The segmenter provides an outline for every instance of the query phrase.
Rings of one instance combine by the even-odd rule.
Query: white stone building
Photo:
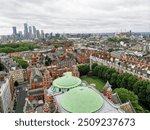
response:
[[[4,113],[8,113],[10,109],[11,105],[11,95],[10,91],[9,80],[7,79],[3,80],[5,81],[0,81],[0,112]]]
[[[12,75],[14,83],[15,81],[22,82],[24,81],[24,74],[23,69],[19,69],[17,70],[12,71],[10,72]]]

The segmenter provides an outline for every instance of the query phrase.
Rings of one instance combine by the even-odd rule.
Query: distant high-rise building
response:
[[[44,32],[45,31],[41,30],[41,38],[44,39]]]
[[[14,26],[12,27],[13,31],[13,35],[17,35],[17,28]]]
[[[33,26],[33,38],[36,38],[37,36],[37,32],[35,26]]]
[[[52,31],[50,34],[50,37],[54,36],[53,35]]]
[[[38,30],[37,29],[36,33],[38,40],[40,37],[40,31]]]
[[[29,38],[32,38],[32,28],[33,27],[29,26]]]
[[[46,33],[45,36],[45,38],[48,38],[50,36],[49,33]]]
[[[61,34],[57,33],[56,32],[55,37],[59,38],[61,36],[59,35]]]
[[[28,27],[27,23],[24,23],[24,38],[27,39],[28,39]]]
[[[33,27],[29,25],[29,27],[27,23],[24,23],[24,29],[22,33],[22,31],[18,31],[17,33],[17,29],[14,25],[12,28],[13,33],[11,37],[11,39],[15,40],[24,39],[30,39],[30,40],[38,38],[36,39],[41,39],[39,38],[43,39],[48,36],[48,35],[45,36],[44,32],[42,29],[41,31],[36,29],[36,28],[34,25]],[[53,33],[49,34],[52,35],[52,34]]]
[[[22,31],[19,31],[18,34],[19,38],[21,38],[22,40],[23,36]]]

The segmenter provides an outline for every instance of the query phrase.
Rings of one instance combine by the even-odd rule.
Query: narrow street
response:
[[[25,100],[27,93],[26,91],[27,85],[26,81],[25,83],[21,84],[17,87],[17,93],[16,100],[17,98],[16,102],[17,100],[16,111],[14,112],[19,113],[23,113],[23,109],[25,102]]]

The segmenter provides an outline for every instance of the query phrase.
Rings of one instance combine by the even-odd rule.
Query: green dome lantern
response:
[[[61,77],[56,79],[56,80],[53,81],[53,85],[54,87],[63,88],[73,88],[79,86],[81,83],[81,79],[77,78],[79,77],[70,76],[72,75],[68,75]]]
[[[58,78],[53,81],[52,87],[52,91],[55,92],[66,92],[73,88],[80,86],[80,85],[82,82],[80,78],[72,76],[73,75],[67,74],[65,76]]]

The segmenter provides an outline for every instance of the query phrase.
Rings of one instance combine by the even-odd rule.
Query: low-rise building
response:
[[[4,113],[8,113],[10,111],[11,103],[11,94],[9,80],[7,79],[3,79],[5,80],[1,80],[0,83],[0,112]]]
[[[22,82],[24,81],[24,70],[22,69],[17,69],[19,70],[10,71],[11,74],[13,78],[14,83],[15,81]]]
[[[60,77],[54,80],[51,87],[49,88],[44,88],[44,96],[43,100],[41,99],[37,100],[39,99],[30,100],[27,98],[25,103],[24,112],[29,112],[36,113],[34,112],[43,113],[71,113],[114,113],[135,112],[133,107],[131,103],[128,103],[122,104],[118,96],[117,98],[116,95],[113,95],[111,87],[111,85],[107,82],[102,92],[97,90],[96,88],[91,85],[87,84],[84,83],[80,78],[72,76],[70,72],[68,73],[69,72],[65,73],[63,77]],[[119,100],[120,101],[112,102],[115,100]]]

